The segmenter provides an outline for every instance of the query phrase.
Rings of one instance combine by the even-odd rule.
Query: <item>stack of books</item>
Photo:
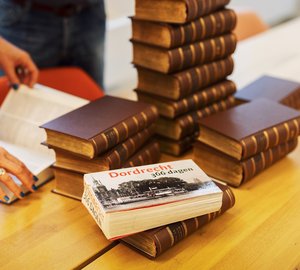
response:
[[[88,174],[84,175],[84,192],[82,201],[105,235],[109,239],[121,238],[123,242],[147,256],[156,257],[204,225],[223,213],[234,205],[235,198],[228,186],[217,184],[210,179],[192,160],[182,160],[135,167]]]
[[[160,151],[158,142],[153,140],[152,136],[154,132],[154,124],[158,117],[157,111],[155,107],[146,103],[128,100],[110,96],[105,96],[53,120],[41,126],[46,132],[47,138],[45,144],[50,148],[54,149],[56,156],[56,161],[54,166],[54,170],[56,182],[55,192],[72,197],[80,199],[83,193],[83,174],[120,168],[154,163],[158,161],[160,157]]]
[[[226,111],[220,112],[200,120],[200,134],[194,147],[194,160],[208,175],[226,182],[231,185],[237,187],[249,180],[288,154],[296,148],[300,131],[300,112],[294,109],[268,99],[261,98],[232,108]]]
[[[216,1],[206,0],[182,0],[178,1],[160,0],[136,0],[135,15],[132,20],[133,63],[136,67],[138,75],[138,83],[136,91],[139,100],[155,105],[158,109],[160,115],[156,127],[156,133],[160,136],[159,141],[163,152],[175,155],[179,155],[190,148],[198,133],[198,120],[203,117],[228,108],[234,105],[233,95],[236,90],[235,84],[225,78],[232,73],[234,64],[231,56],[235,50],[237,41],[235,36],[232,32],[236,24],[236,15],[234,11],[226,8],[230,0],[220,0]]]

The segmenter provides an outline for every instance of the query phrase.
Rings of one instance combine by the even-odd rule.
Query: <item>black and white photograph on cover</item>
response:
[[[127,208],[144,207],[174,202],[186,199],[206,193],[210,190],[216,190],[218,189],[212,181],[202,181],[196,177],[187,181],[177,177],[163,177],[155,179],[131,180],[114,185],[108,186],[103,184],[100,179],[93,178],[93,190],[97,198],[106,210],[117,208]]]

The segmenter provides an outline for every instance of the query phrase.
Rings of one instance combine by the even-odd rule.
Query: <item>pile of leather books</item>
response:
[[[236,15],[234,11],[226,8],[230,0],[184,0],[180,1],[136,0],[135,14],[132,18],[133,63],[136,67],[138,75],[138,82],[136,90],[138,100],[153,104],[157,106],[160,116],[156,126],[156,132],[159,136],[161,151],[178,156],[190,148],[198,134],[198,123],[199,119],[219,111],[224,110],[234,105],[233,95],[236,90],[235,84],[226,78],[232,73],[234,65],[231,55],[235,52],[237,41],[232,31],[236,24]]]
[[[153,140],[154,128],[154,124],[158,117],[157,111],[155,107],[146,103],[128,100],[109,96],[105,96],[53,120],[41,126],[46,130],[47,138],[45,144],[49,147],[55,150],[56,160],[54,167],[56,186],[54,191],[60,194],[80,199],[83,193],[83,174],[120,168],[150,164],[158,162],[160,157],[160,151],[158,142]]]

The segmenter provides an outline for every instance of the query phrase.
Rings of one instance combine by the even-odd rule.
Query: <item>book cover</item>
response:
[[[156,108],[148,104],[110,96],[106,96],[96,100],[84,106],[40,126],[45,129],[47,134],[47,138],[46,143],[51,146],[63,149],[83,156],[90,159],[108,150],[155,122],[158,116]]]
[[[132,40],[147,44],[169,49],[192,43],[209,38],[227,33],[231,31],[235,28],[237,17],[236,19],[236,14],[233,10],[227,9],[223,9],[199,18],[189,23],[183,24],[176,24],[162,23],[150,21],[140,20],[134,17],[131,17],[132,23]]]
[[[117,238],[148,229],[208,213],[219,210],[221,206],[222,198],[222,192],[210,178],[191,160],[177,161],[153,164],[149,165],[89,174],[84,174],[84,192],[82,201],[101,229],[108,239]]]
[[[179,100],[175,101],[169,99],[146,93],[137,89],[135,90],[137,94],[138,100],[151,104],[156,106],[160,115],[167,118],[173,119],[179,116],[192,111],[201,109],[213,103],[224,99],[232,95],[236,92],[236,86],[233,81],[225,80],[218,83],[212,85],[202,90]]]
[[[177,72],[191,67],[208,63],[222,59],[231,55],[235,51],[237,40],[234,33],[230,33],[215,37],[176,48],[170,49],[161,48],[133,41],[133,64],[166,74]]]
[[[135,0],[135,16],[140,19],[172,23],[184,23],[189,22],[196,19],[200,17],[211,13],[217,10],[222,8],[230,2],[230,0],[181,0],[177,1],[163,0]]]
[[[291,108],[267,99],[257,99],[249,103],[243,104],[207,117],[200,120],[200,134],[198,140],[238,160],[245,159],[277,145],[298,137],[300,130],[300,112]]]
[[[136,66],[138,75],[138,84],[137,88],[141,91],[163,97],[173,100],[178,100],[198,91],[212,84],[223,80],[232,73],[234,65],[232,57],[231,56],[224,59],[207,64],[201,65],[172,74],[164,74]]]
[[[264,75],[246,86],[238,91],[235,95],[235,97],[237,104],[246,103],[244,102],[249,102],[258,98],[266,98],[293,108],[300,110],[300,83],[293,81],[271,76]]]
[[[194,161],[210,176],[223,181],[235,187],[238,187],[242,184],[248,181],[266,169],[271,166],[294,150],[297,146],[298,139],[295,138],[261,152],[249,158],[242,161],[238,161],[227,155],[219,151],[200,142],[196,142],[194,145]]]
[[[122,239],[122,242],[128,245],[136,250],[140,252],[144,255],[151,258],[155,258],[171,248],[190,235],[200,229],[206,224],[212,221],[234,206],[235,202],[235,197],[231,189],[226,185],[216,183],[223,193],[222,206],[219,211],[214,212],[204,215],[163,226],[145,231],[143,232],[131,235]]]

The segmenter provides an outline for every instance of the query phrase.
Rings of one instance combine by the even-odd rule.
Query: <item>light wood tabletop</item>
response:
[[[233,189],[236,199],[236,205],[211,223],[205,226],[154,260],[150,260],[122,244],[116,246],[90,264],[85,269],[195,269],[270,269],[274,270],[291,269],[300,269],[300,209],[299,205],[300,191],[300,146],[294,152],[238,189]]]
[[[72,269],[88,260],[111,244],[104,236],[81,202],[52,193],[51,190],[54,185],[53,181],[46,184],[33,194],[8,206],[0,204],[0,270],[9,269],[44,269]]]

